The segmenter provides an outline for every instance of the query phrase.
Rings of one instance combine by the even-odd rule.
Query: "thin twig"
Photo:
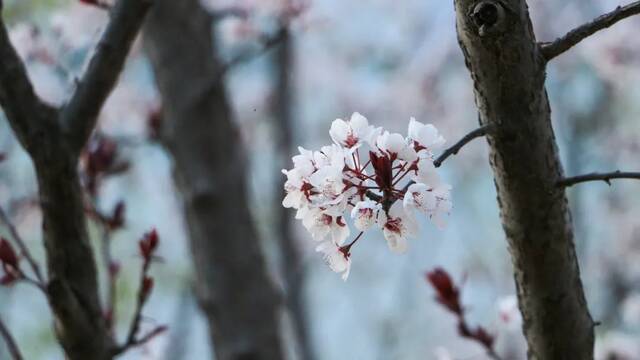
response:
[[[480,127],[470,132],[453,145],[445,150],[433,163],[435,167],[439,167],[450,155],[455,155],[459,152],[461,148],[476,138],[481,137],[485,135],[493,129],[493,124],[488,124]]]
[[[591,21],[572,30],[562,37],[552,42],[542,44],[542,53],[546,59],[548,61],[565,52],[583,40],[595,33],[609,27],[626,18],[640,13],[640,1],[636,1],[625,6],[619,6],[614,10],[606,14],[600,16]]]
[[[17,230],[7,214],[0,205],[0,221],[3,222],[8,229],[12,237],[20,250],[22,256],[26,259],[33,271],[40,286],[41,286],[45,283],[44,278],[41,273],[39,266],[31,254],[28,248],[23,240],[17,231]]]
[[[107,310],[109,313],[108,323],[107,325],[110,331],[113,331],[115,323],[117,298],[117,274],[114,268],[115,264],[114,265],[111,249],[111,230],[105,222],[101,223],[102,228],[101,251],[102,259],[107,271],[107,287],[106,302]]]
[[[618,170],[614,172],[608,173],[592,173],[573,177],[565,178],[557,182],[557,185],[563,187],[569,187],[574,185],[580,183],[591,181],[602,181],[606,182],[611,187],[611,180],[616,179],[635,179],[640,180],[640,172],[623,172]]]
[[[140,290],[139,288],[134,314],[127,336],[124,343],[114,349],[114,355],[118,355],[123,353],[129,349],[149,341],[150,339],[166,330],[166,326],[159,326],[143,337],[138,338],[142,317],[142,311],[150,295],[153,285],[153,279],[147,276],[153,259],[153,252],[156,245],[153,245],[150,251],[145,254],[141,244],[141,250],[143,258],[143,262],[140,277]],[[151,285],[147,285],[149,281]]]
[[[0,317],[0,335],[4,340],[11,355],[13,360],[23,360],[23,358],[15,340],[9,331],[9,330]]]
[[[436,168],[441,166],[444,161],[452,155],[456,155],[464,146],[473,140],[480,137],[484,136],[493,130],[494,124],[488,124],[480,127],[470,132],[464,136],[457,142],[450,147],[445,150],[439,157],[435,159],[433,163]],[[405,193],[411,185],[416,182],[411,181],[406,184],[402,190]]]

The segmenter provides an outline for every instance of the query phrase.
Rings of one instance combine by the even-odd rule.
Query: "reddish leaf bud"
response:
[[[436,300],[441,304],[451,311],[457,314],[462,313],[462,307],[459,301],[459,290],[453,283],[452,279],[446,271],[441,268],[436,268],[436,269],[426,274],[427,279],[436,291]]]
[[[143,238],[139,242],[139,246],[142,257],[148,260],[152,257],[153,253],[156,249],[159,242],[159,237],[155,228],[148,233],[144,234]]]
[[[0,153],[0,162],[2,162],[7,159],[5,158],[7,157],[5,153]]]
[[[108,220],[108,226],[113,230],[120,228],[124,225],[125,218],[126,204],[121,200],[115,206],[111,216]]]
[[[18,269],[18,258],[13,248],[9,242],[5,238],[0,238],[0,261],[4,266],[8,266],[14,269]]]

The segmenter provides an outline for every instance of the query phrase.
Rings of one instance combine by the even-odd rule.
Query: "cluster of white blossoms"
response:
[[[300,154],[293,157],[294,168],[283,171],[287,178],[285,185],[286,195],[283,201],[283,207],[297,209],[296,216],[319,244],[315,250],[322,253],[326,262],[333,271],[340,273],[345,281],[348,276],[351,264],[351,248],[365,231],[378,228],[382,231],[390,249],[395,252],[401,253],[407,250],[407,238],[417,235],[415,214],[419,213],[430,218],[439,228],[445,225],[445,216],[451,211],[450,191],[452,187],[442,181],[434,165],[434,153],[443,147],[445,141],[432,124],[422,124],[411,117],[406,137],[371,126],[365,117],[356,112],[348,122],[337,118],[332,124],[329,132],[334,144],[322,147],[319,152],[299,148]],[[349,215],[358,233],[354,240],[344,245],[351,232],[346,219]],[[368,153],[364,149],[365,145],[369,147]]]

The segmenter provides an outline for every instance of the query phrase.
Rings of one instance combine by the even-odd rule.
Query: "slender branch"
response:
[[[106,305],[106,309],[109,315],[107,319],[107,326],[109,331],[113,332],[115,324],[117,300],[117,268],[114,262],[111,250],[111,230],[106,223],[102,222],[101,256],[107,271],[107,282]]]
[[[152,291],[154,282],[152,277],[147,276],[152,262],[155,258],[154,253],[157,248],[158,242],[157,232],[153,230],[147,234],[139,241],[140,253],[143,260],[140,278],[140,288],[138,292],[137,300],[133,318],[125,341],[122,345],[116,347],[113,352],[114,356],[121,354],[131,348],[145,343],[155,336],[165,331],[167,326],[159,326],[142,337],[138,337],[142,318],[142,311]]]
[[[640,180],[640,172],[622,172],[618,170],[614,172],[608,173],[592,173],[573,177],[565,178],[559,181],[558,181],[557,185],[561,187],[569,187],[574,185],[580,183],[591,181],[605,181],[610,187],[612,179],[635,179]]]
[[[456,143],[447,149],[433,162],[435,167],[439,167],[448,157],[452,155],[456,155],[460,150],[460,149],[473,140],[479,137],[481,137],[492,131],[494,125],[488,124],[480,127],[470,132],[462,138]]]
[[[227,63],[223,65],[218,76],[224,75],[231,69],[239,65],[250,61],[264,54],[280,43],[286,38],[288,31],[285,25],[273,34],[261,36],[259,40],[260,45],[259,48],[243,52],[230,59]]]
[[[456,155],[464,146],[473,140],[480,137],[484,136],[493,131],[494,125],[488,124],[480,127],[470,132],[464,136],[457,142],[450,147],[445,150],[439,157],[434,160],[434,165],[436,168],[441,166],[444,161],[452,155]],[[410,186],[415,183],[412,181],[405,185],[402,191],[406,192]]]
[[[32,84],[29,79],[25,66],[10,41],[6,27],[2,19],[0,17],[0,105],[3,109],[11,126],[21,144],[28,150],[31,148],[33,136],[42,119],[41,111],[53,109],[43,103],[36,95]],[[2,3],[0,0],[0,11],[2,7]]]
[[[614,10],[606,14],[600,16],[591,21],[572,30],[562,37],[552,42],[542,44],[542,53],[546,59],[548,61],[565,52],[586,38],[601,30],[605,29],[626,18],[640,13],[640,1],[636,1],[624,6],[619,6]]]
[[[94,54],[84,75],[80,81],[75,92],[69,101],[62,109],[61,118],[63,125],[68,134],[72,149],[77,153],[84,146],[94,127],[103,104],[113,88],[123,68],[127,55],[138,32],[141,27],[145,16],[151,4],[151,0],[119,0],[113,9],[111,19],[97,46]]]
[[[0,335],[4,340],[11,355],[13,360],[23,360],[23,358],[15,340],[9,331],[9,330],[0,317]]]
[[[20,250],[22,256],[26,259],[33,271],[36,277],[38,283],[40,288],[45,283],[44,278],[41,272],[38,264],[33,257],[25,243],[7,214],[0,205],[0,222],[4,223],[8,229],[14,241]]]

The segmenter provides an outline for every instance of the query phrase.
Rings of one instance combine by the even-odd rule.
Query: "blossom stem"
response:
[[[365,232],[360,232],[352,242],[347,245],[342,247],[347,253],[349,253],[351,248],[361,237],[364,233]]]
[[[403,174],[392,183],[392,186],[394,186],[400,181],[409,173],[411,172],[411,169],[407,169]]]

